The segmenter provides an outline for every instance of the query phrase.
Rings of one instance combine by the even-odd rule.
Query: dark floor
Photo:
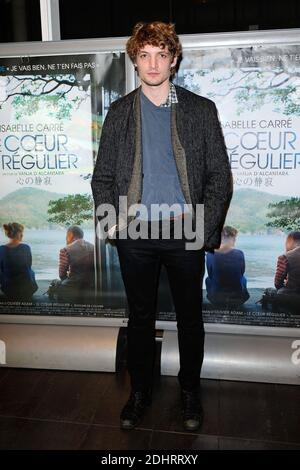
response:
[[[299,388],[294,386],[211,380],[202,380],[202,391],[205,416],[202,428],[196,433],[187,433],[182,429],[179,408],[179,393],[177,378],[156,375],[153,402],[139,428],[133,431],[120,431],[119,426],[119,413],[129,394],[129,382],[127,373],[124,368],[119,373],[104,373],[0,368],[0,449],[65,449],[130,450],[193,449],[300,449],[300,425]]]

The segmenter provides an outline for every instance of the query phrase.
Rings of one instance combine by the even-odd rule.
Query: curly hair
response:
[[[133,29],[132,35],[127,42],[126,46],[126,50],[132,62],[134,63],[139,50],[146,45],[150,45],[159,47],[163,49],[167,46],[172,58],[179,57],[182,53],[182,47],[178,37],[175,31],[175,25],[171,23],[166,23],[158,21],[148,22],[149,23],[141,22],[136,24]],[[171,74],[174,75],[175,71],[175,67],[171,67]]]
[[[24,229],[24,226],[21,224],[15,222],[11,222],[13,223],[3,224],[4,231],[7,237],[12,239],[16,237],[18,234],[19,233],[23,233]]]

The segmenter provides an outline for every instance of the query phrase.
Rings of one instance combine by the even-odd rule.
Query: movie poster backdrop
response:
[[[1,226],[13,221],[25,225],[23,242],[31,248],[32,268],[38,288],[29,300],[11,299],[0,293],[0,309],[2,313],[99,316],[110,318],[127,316],[127,304],[116,249],[113,243],[99,241],[95,235],[95,220],[91,194],[90,181],[97,152],[102,124],[110,103],[125,94],[125,60],[123,52],[91,55],[32,57],[26,60],[1,59],[0,94],[0,156],[1,160],[0,215]],[[175,83],[214,101],[217,106],[234,178],[234,194],[225,225],[238,231],[228,261],[219,259],[219,272],[215,273],[215,255],[207,254],[205,275],[203,283],[203,313],[205,322],[253,325],[298,327],[300,323],[300,304],[298,292],[287,288],[289,272],[281,279],[280,291],[274,283],[278,259],[286,258],[286,239],[289,232],[299,230],[300,132],[300,46],[263,46],[248,47],[211,47],[185,50]],[[65,267],[66,229],[72,225],[81,226],[86,243],[94,245],[90,264],[93,275],[85,277],[86,283],[70,286],[60,275]],[[175,322],[176,318],[165,270],[162,269],[158,300],[157,319]],[[297,246],[289,246],[288,256],[297,261]],[[238,270],[243,292],[231,282]],[[1,230],[1,246],[9,241]],[[217,297],[213,289],[217,284]],[[89,264],[83,259],[82,266]]]
[[[51,315],[104,315],[100,295],[101,277],[100,266],[101,246],[95,236],[95,217],[90,183],[98,148],[102,125],[110,103],[125,94],[125,55],[120,51],[94,54],[41,56],[37,57],[4,58],[0,60],[0,218],[1,225],[0,248],[1,279],[0,313]],[[11,241],[6,235],[2,224],[20,223],[24,228],[22,244],[6,246]],[[75,237],[67,240],[67,229],[73,226],[81,228]]]

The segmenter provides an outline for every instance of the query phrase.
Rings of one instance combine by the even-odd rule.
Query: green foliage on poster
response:
[[[291,198],[277,203],[269,204],[269,209],[273,209],[268,213],[267,212],[267,217],[274,219],[266,224],[266,225],[270,227],[274,227],[289,231],[294,230],[300,230],[300,198],[293,197]]]
[[[66,226],[77,225],[81,225],[85,221],[91,220],[93,217],[93,203],[91,195],[87,194],[76,194],[64,197],[57,200],[50,200],[49,203],[48,214],[51,216],[48,218],[48,222]]]

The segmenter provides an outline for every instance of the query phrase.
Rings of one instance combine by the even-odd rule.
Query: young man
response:
[[[204,334],[202,315],[202,287],[205,249],[212,251],[220,245],[221,232],[232,193],[232,182],[229,162],[216,108],[213,102],[172,84],[169,79],[174,74],[178,58],[181,54],[181,45],[172,24],[154,22],[137,24],[127,44],[127,52],[137,71],[142,84],[139,88],[112,104],[104,122],[98,156],[92,180],[92,187],[96,209],[103,204],[110,204],[115,207],[119,217],[117,226],[113,228],[113,222],[109,230],[111,237],[115,228],[117,235],[116,243],[129,307],[127,364],[132,388],[129,399],[121,413],[121,429],[132,429],[139,423],[146,408],[151,403],[152,376],[155,348],[155,321],[157,289],[161,263],[166,268],[176,310],[180,363],[178,378],[181,389],[183,421],[186,430],[195,431],[202,423],[202,410],[200,400],[200,373],[203,360]],[[174,235],[175,221],[182,223],[187,219],[186,214],[195,213],[196,206],[204,203],[204,244],[194,249],[186,249],[186,240],[184,236],[178,239]],[[160,221],[158,238],[124,238],[121,234],[130,223],[140,219],[141,224],[146,224],[150,235],[150,225],[156,220]],[[127,196],[127,208],[140,203],[146,211],[132,213],[128,216],[123,207],[118,207],[119,196]],[[158,217],[151,212],[153,206],[164,203],[166,207],[177,204],[172,216],[163,209]],[[172,233],[168,240],[163,238],[162,221],[170,222]]]

